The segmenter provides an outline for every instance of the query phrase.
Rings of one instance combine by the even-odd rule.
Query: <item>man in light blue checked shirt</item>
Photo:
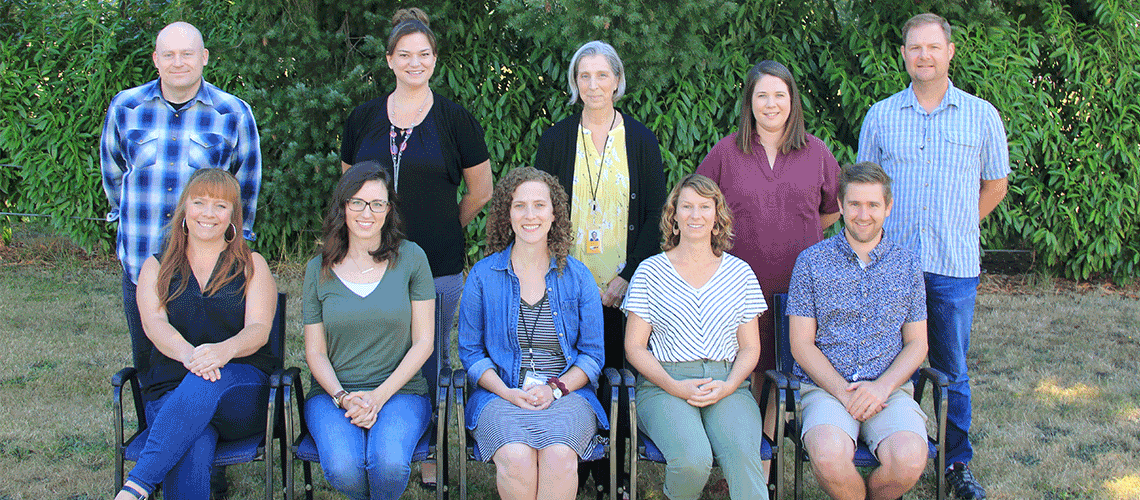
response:
[[[971,420],[971,395],[966,361],[980,269],[979,222],[1005,198],[1010,167],[1004,126],[996,109],[989,103],[955,87],[948,78],[948,66],[956,51],[947,20],[930,13],[913,16],[902,28],[904,44],[900,49],[912,85],[872,106],[864,120],[861,130],[857,160],[879,163],[893,179],[896,192],[895,213],[884,226],[891,238],[920,255],[923,264],[927,301],[930,364],[947,374],[950,380],[947,439],[948,480],[956,496],[967,499],[985,499],[986,493],[967,466],[974,454],[968,436]]]
[[[116,248],[124,271],[122,282],[124,309],[132,341],[133,360],[144,388],[150,384],[147,376],[152,345],[143,330],[135,297],[136,285],[143,262],[151,255],[160,252],[168,225],[173,230],[183,230],[183,221],[170,220],[184,185],[194,171],[201,168],[223,168],[236,176],[242,190],[244,227],[227,230],[227,238],[236,237],[239,229],[247,240],[255,238],[252,230],[261,178],[261,157],[258,132],[250,107],[243,101],[204,81],[201,73],[209,58],[200,32],[187,22],[176,22],[164,28],[156,38],[152,60],[160,77],[143,85],[120,92],[110,103],[101,137],[100,152],[103,184],[110,206],[107,222],[118,221]]]

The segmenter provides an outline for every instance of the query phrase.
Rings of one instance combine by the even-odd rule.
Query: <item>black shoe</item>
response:
[[[968,500],[982,500],[986,499],[986,493],[984,489],[973,475],[967,464],[960,462],[955,462],[946,472],[947,481],[954,495],[958,498]]]

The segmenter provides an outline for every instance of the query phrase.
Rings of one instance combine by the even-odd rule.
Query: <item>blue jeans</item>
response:
[[[927,299],[929,358],[931,366],[945,373],[949,380],[946,448],[948,465],[957,462],[969,463],[974,455],[968,434],[972,417],[971,391],[967,369],[967,358],[979,278],[958,278],[924,272]]]
[[[411,458],[417,443],[427,430],[431,415],[431,403],[427,396],[411,394],[397,394],[391,397],[379,411],[376,421],[369,430],[357,427],[344,415],[345,411],[336,407],[329,395],[320,394],[306,400],[304,412],[309,428],[317,447],[325,477],[333,487],[351,499],[398,499],[407,487]]]
[[[145,334],[141,321],[140,314],[137,303],[136,293],[137,285],[131,281],[128,273],[124,270],[122,278],[122,284],[123,308],[131,343],[133,365],[138,371],[140,384],[144,390],[150,386],[149,370],[150,356],[153,344]]]
[[[434,285],[436,290],[435,307],[435,327],[436,331],[435,343],[436,349],[422,367],[420,371],[429,384],[429,391],[434,392],[437,382],[440,366],[444,366],[450,368],[449,355],[451,344],[451,337],[450,333],[454,324],[455,312],[464,287],[464,278],[462,273],[434,278]]]
[[[197,499],[210,497],[210,474],[218,440],[236,440],[265,431],[268,394],[268,375],[251,365],[231,363],[221,368],[221,379],[211,382],[193,374],[187,374],[179,386],[146,405],[146,417],[151,430],[143,450],[128,478],[152,493],[161,481],[165,499]]]

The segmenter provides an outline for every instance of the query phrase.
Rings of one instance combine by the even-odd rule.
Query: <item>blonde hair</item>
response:
[[[714,200],[716,217],[711,240],[712,249],[715,255],[720,256],[722,252],[732,248],[733,228],[733,214],[717,184],[707,177],[695,173],[684,176],[670,192],[663,207],[660,223],[660,229],[665,238],[660,248],[665,252],[676,247],[680,240],[679,230],[674,219],[681,190],[687,188],[693,189],[698,196]]]

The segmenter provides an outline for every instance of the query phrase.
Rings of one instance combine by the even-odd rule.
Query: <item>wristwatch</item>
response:
[[[332,396],[334,403],[338,408],[343,409],[342,402],[343,397],[347,395],[347,391],[342,389]]]

